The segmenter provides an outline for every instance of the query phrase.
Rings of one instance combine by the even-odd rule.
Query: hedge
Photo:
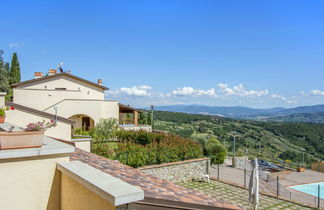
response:
[[[93,153],[109,158],[118,160],[122,163],[136,168],[147,165],[160,164],[162,163],[180,161],[190,159],[203,157],[203,150],[201,145],[189,139],[186,139],[179,136],[168,134],[151,133],[144,131],[125,131],[123,130],[118,132],[117,138],[121,142],[114,146],[107,144],[98,143],[93,145]]]

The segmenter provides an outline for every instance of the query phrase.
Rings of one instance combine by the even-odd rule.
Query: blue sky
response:
[[[10,60],[13,52],[17,52],[20,60],[23,80],[31,79],[35,71],[45,72],[50,68],[55,68],[59,62],[64,62],[63,67],[78,76],[94,81],[101,77],[110,90],[106,94],[106,99],[116,99],[124,103],[140,107],[152,104],[160,105],[175,104],[198,104],[231,106],[270,107],[280,106],[289,107],[324,103],[324,1],[275,0],[269,1],[195,0],[87,1],[1,1],[1,16],[0,49],[5,50],[5,59]]]

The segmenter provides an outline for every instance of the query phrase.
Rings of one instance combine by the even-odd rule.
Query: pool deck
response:
[[[289,186],[305,184],[320,182],[324,182],[324,173],[319,172],[311,170],[305,170],[305,172],[291,172],[291,173],[286,175],[282,178],[280,180],[280,184],[284,186]]]

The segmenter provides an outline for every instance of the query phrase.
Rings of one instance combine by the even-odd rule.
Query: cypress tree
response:
[[[17,53],[13,53],[13,55],[10,68],[10,84],[14,84],[15,83],[20,82],[21,77],[20,72],[20,67],[18,59]]]
[[[9,63],[5,62],[2,56],[3,52],[4,51],[0,50],[0,92],[4,92],[8,93],[10,88],[9,79]]]
[[[9,71],[7,70],[8,66],[7,62],[5,65],[3,62],[0,62],[0,92],[8,92],[10,88],[9,81]]]
[[[152,125],[151,114],[151,113],[152,112],[148,111],[147,119],[147,123],[148,125]]]

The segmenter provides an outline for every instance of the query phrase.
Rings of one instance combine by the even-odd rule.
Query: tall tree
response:
[[[10,68],[10,85],[15,83],[20,82],[21,76],[20,71],[20,67],[18,59],[17,53],[13,53],[13,55]]]
[[[148,113],[147,116],[147,123],[148,125],[152,125],[151,114],[151,112],[150,111],[146,112]]]
[[[9,73],[9,63],[5,62],[2,56],[3,52],[2,50],[0,54],[0,92],[6,92],[8,93],[10,88]]]

